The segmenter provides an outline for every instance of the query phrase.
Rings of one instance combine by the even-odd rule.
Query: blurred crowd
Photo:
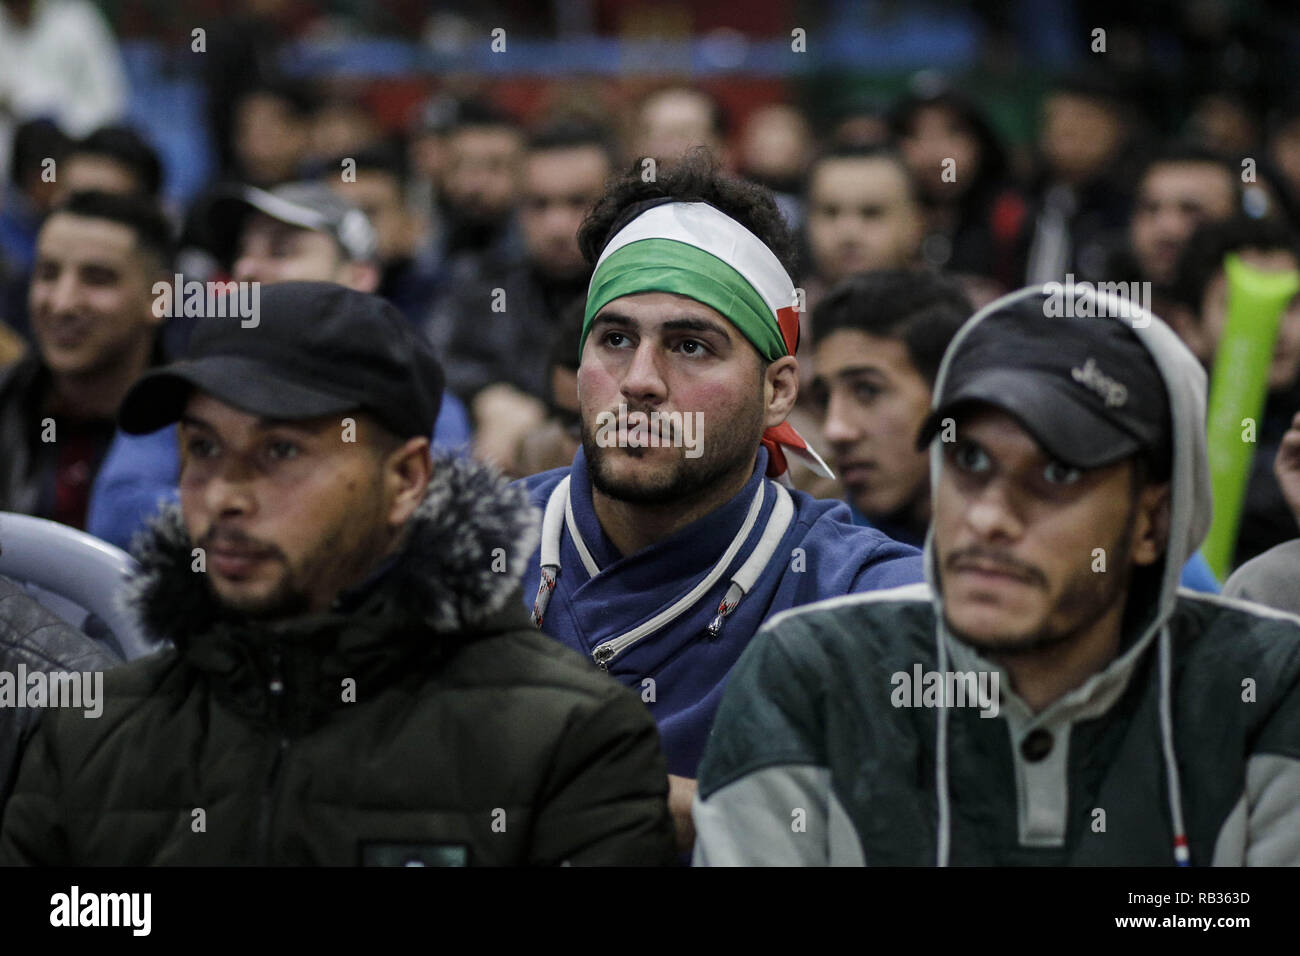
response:
[[[1117,70],[1092,68],[1052,80],[1042,97],[1032,149],[1006,143],[981,102],[933,71],[920,72],[894,100],[853,106],[827,121],[794,98],[773,97],[736,118],[703,86],[667,81],[638,96],[623,116],[609,117],[584,97],[585,80],[525,121],[498,103],[483,84],[461,94],[454,82],[415,105],[405,126],[381,123],[362,95],[277,72],[272,40],[237,19],[226,26],[206,62],[216,178],[184,207],[162,200],[169,171],[145,134],[121,120],[125,82],[110,28],[88,4],[5,3],[0,45],[29,66],[7,98],[8,179],[0,212],[1,506],[84,527],[122,545],[175,478],[168,443],[127,448],[111,417],[125,390],[142,370],[184,352],[190,318],[154,315],[155,281],[327,279],[387,297],[435,346],[447,367],[449,397],[435,438],[522,476],[567,463],[577,446],[575,346],[590,269],[577,246],[577,229],[611,175],[669,167],[692,150],[708,150],[728,172],[769,187],[800,244],[803,391],[793,421],[844,463],[873,455],[869,408],[833,401],[811,352],[816,308],[836,284],[874,270],[927,269],[952,278],[972,309],[1029,282],[1148,282],[1149,303],[1210,367],[1225,306],[1222,256],[1246,249],[1282,268],[1295,263],[1294,219],[1300,207],[1300,101],[1260,103],[1226,86],[1195,97],[1177,134],[1159,136],[1143,108],[1154,99]],[[1271,463],[1300,399],[1300,308],[1279,337],[1235,564],[1296,533]],[[846,495],[864,513],[909,524],[910,491],[836,485],[805,474],[795,480],[825,496]],[[39,437],[47,418],[61,437],[56,444]]]
[[[1292,625],[1185,591],[1218,593],[1226,573],[1270,551],[1288,562],[1251,597],[1286,608],[1300,515],[1300,100],[1275,91],[1276,48],[1246,71],[1235,33],[1204,53],[1204,83],[1134,69],[1132,20],[1088,61],[1045,72],[1021,128],[956,73],[912,72],[886,95],[818,101],[819,83],[765,78],[740,98],[716,79],[659,75],[603,84],[557,63],[535,98],[483,76],[426,77],[401,110],[375,85],[292,67],[291,3],[252,3],[174,43],[192,46],[210,177],[179,191],[176,155],[135,112],[124,57],[105,15],[85,0],[2,0],[0,21],[0,511],[41,517],[136,552],[131,598],[174,648],[121,672],[150,675],[131,729],[55,725],[32,745],[0,848],[12,860],[57,861],[67,826],[114,845],[106,813],[50,822],[83,797],[51,799],[66,747],[135,786],[157,832],[106,859],[219,860],[226,848],[190,839],[149,793],[146,753],[188,761],[175,739],[208,740],[212,713],[241,715],[210,736],[268,771],[267,793],[307,794],[326,811],[372,805],[365,787],[394,779],[440,807],[461,760],[484,789],[453,794],[492,862],[670,862],[693,846],[693,819],[712,829],[701,860],[727,862],[787,838],[786,793],[809,793],[835,820],[828,776],[808,777],[794,714],[847,674],[864,683],[839,697],[927,739],[865,665],[836,668],[807,648],[843,646],[850,660],[875,639],[946,671],[943,629],[1022,668],[1009,719],[1021,795],[1030,802],[1004,863],[1026,847],[1056,847],[1089,832],[1049,726],[1119,782],[1143,781],[1110,805],[1147,811],[1165,773],[1172,845],[1153,838],[1137,860],[1206,858],[1264,861],[1296,859],[1293,835],[1250,857],[1257,817],[1294,834],[1294,799],[1280,824],[1255,775],[1216,789],[1219,770],[1246,754],[1295,781]],[[1241,275],[1288,290],[1251,419],[1240,522],[1223,558],[1210,528],[1211,474],[1226,446],[1208,407],[1247,408],[1252,363],[1216,363],[1264,309],[1245,306]],[[976,826],[947,807],[994,763],[968,758],[980,721],[957,724],[949,767],[946,708],[935,737],[937,822],[914,819],[905,852],[946,863],[955,818],[957,859],[985,861]],[[709,458],[611,453],[591,416],[627,399],[710,417]],[[1286,697],[1265,732],[1227,706],[1201,711],[1201,680],[1240,690],[1216,653],[1231,638],[1249,683]],[[1164,323],[1048,325],[1054,282],[1090,306],[1131,298]],[[272,812],[246,788],[242,762],[205,756],[200,763],[242,800],[238,826],[271,847]],[[922,779],[908,747],[885,758],[834,719],[846,774],[882,762],[874,781]],[[311,811],[288,819],[285,860],[354,861]],[[932,572],[953,575],[943,624],[865,593],[922,585]],[[1176,759],[1171,709],[1182,741],[1212,736],[1203,719],[1236,714],[1214,763]],[[480,809],[514,801],[544,821],[494,844]],[[1159,735],[1105,737],[1087,738],[1099,713],[1117,727],[1159,709]],[[441,858],[444,848],[402,843],[359,848],[362,862]],[[640,694],[659,730],[635,700],[538,635],[555,637]],[[384,705],[335,722],[356,674]],[[8,615],[33,633],[51,624],[13,590]],[[773,804],[753,841],[734,820],[757,821],[743,778]],[[1005,641],[1038,588],[1045,610],[1013,647]],[[261,602],[254,592],[282,560],[285,600]],[[977,2],[995,53],[1015,30]],[[1251,798],[1251,826],[1226,823],[1235,787]],[[1068,667],[1051,655],[1081,634],[1096,646]],[[1006,555],[1013,525],[1044,569]],[[582,809],[601,792],[630,822]],[[328,775],[362,752],[375,773]],[[890,812],[901,819],[918,805],[900,788]],[[1190,28],[1177,41],[1189,57],[1206,35]],[[952,540],[984,522],[980,540],[962,550]],[[428,728],[463,722],[430,747]],[[882,830],[866,855],[894,852]],[[956,422],[968,437],[929,441]],[[212,587],[195,576],[209,549]],[[785,661],[785,643],[817,660]]]

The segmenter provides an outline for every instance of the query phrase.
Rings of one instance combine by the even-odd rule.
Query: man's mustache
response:
[[[218,550],[243,552],[283,559],[283,555],[279,548],[274,545],[260,541],[237,529],[215,525],[198,538],[197,545],[205,551]]]
[[[655,406],[642,406],[636,403],[624,403],[597,415],[593,420],[599,422],[606,415],[614,421],[618,421],[621,408],[623,415],[629,418],[634,415],[645,416],[648,432],[651,423],[657,423],[656,432],[662,442],[677,444],[683,441],[681,421],[690,412],[677,412],[674,417],[669,411]],[[599,426],[591,426],[590,431],[593,436]],[[629,425],[636,425],[635,420],[629,420]],[[657,414],[655,418],[650,417]]]
[[[977,545],[955,551],[949,554],[944,563],[944,570],[956,570],[963,565],[976,565],[1022,578],[1032,584],[1046,589],[1048,584],[1046,575],[1038,568],[1000,550]]]

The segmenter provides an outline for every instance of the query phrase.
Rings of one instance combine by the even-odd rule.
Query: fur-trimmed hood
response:
[[[510,603],[520,604],[517,590],[528,559],[537,544],[539,516],[522,487],[514,487],[491,467],[467,458],[438,458],[425,498],[413,516],[405,546],[373,588],[405,622],[445,635],[481,630]],[[184,645],[188,638],[211,629],[217,622],[237,622],[220,604],[194,567],[193,545],[185,528],[178,504],[166,507],[134,541],[131,549],[140,566],[129,581],[123,598],[150,636]]]

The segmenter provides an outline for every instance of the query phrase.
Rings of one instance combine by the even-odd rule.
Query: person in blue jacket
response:
[[[670,799],[683,849],[692,841],[689,811],[693,780],[728,673],[764,619],[782,610],[828,597],[920,581],[923,573],[917,549],[852,523],[845,503],[815,498],[787,487],[787,456],[797,456],[824,473],[827,467],[786,421],[798,389],[796,294],[787,266],[791,237],[766,189],[720,176],[706,154],[693,154],[650,183],[635,175],[611,185],[584,224],[578,238],[593,269],[580,342],[578,384],[583,443],[570,466],[523,479],[543,515],[540,545],[525,574],[525,597],[540,628],[638,692],[656,718],[670,774]]]
[[[873,527],[896,539],[922,548],[930,522],[930,474],[928,453],[915,450],[915,437],[930,407],[935,376],[949,343],[975,310],[959,285],[950,278],[926,269],[875,270],[850,277],[829,291],[814,309],[812,326],[816,334],[812,401],[855,524]],[[1199,550],[1184,564],[1180,585],[1199,592],[1218,593],[1219,584]]]

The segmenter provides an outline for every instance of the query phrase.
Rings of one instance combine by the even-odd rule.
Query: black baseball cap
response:
[[[246,325],[235,307],[224,311],[234,317],[208,316],[196,321],[185,359],[146,373],[128,392],[118,412],[118,423],[126,433],[146,434],[179,420],[191,394],[196,388],[238,409],[261,417],[295,420],[362,410],[372,413],[384,426],[401,438],[431,435],[438,415],[445,374],[432,349],[394,306],[377,296],[327,282],[283,282],[260,287],[256,324]]]
[[[1173,446],[1168,394],[1161,374],[1147,348],[1128,325],[1116,317],[1059,317],[1048,313],[1045,293],[1021,297],[983,318],[955,346],[940,393],[917,438],[917,448],[923,450],[941,429],[943,421],[965,405],[984,402],[1014,416],[1046,452],[1068,466],[1085,469],[1107,466],[1139,453],[1149,458],[1157,475],[1167,470]]]

